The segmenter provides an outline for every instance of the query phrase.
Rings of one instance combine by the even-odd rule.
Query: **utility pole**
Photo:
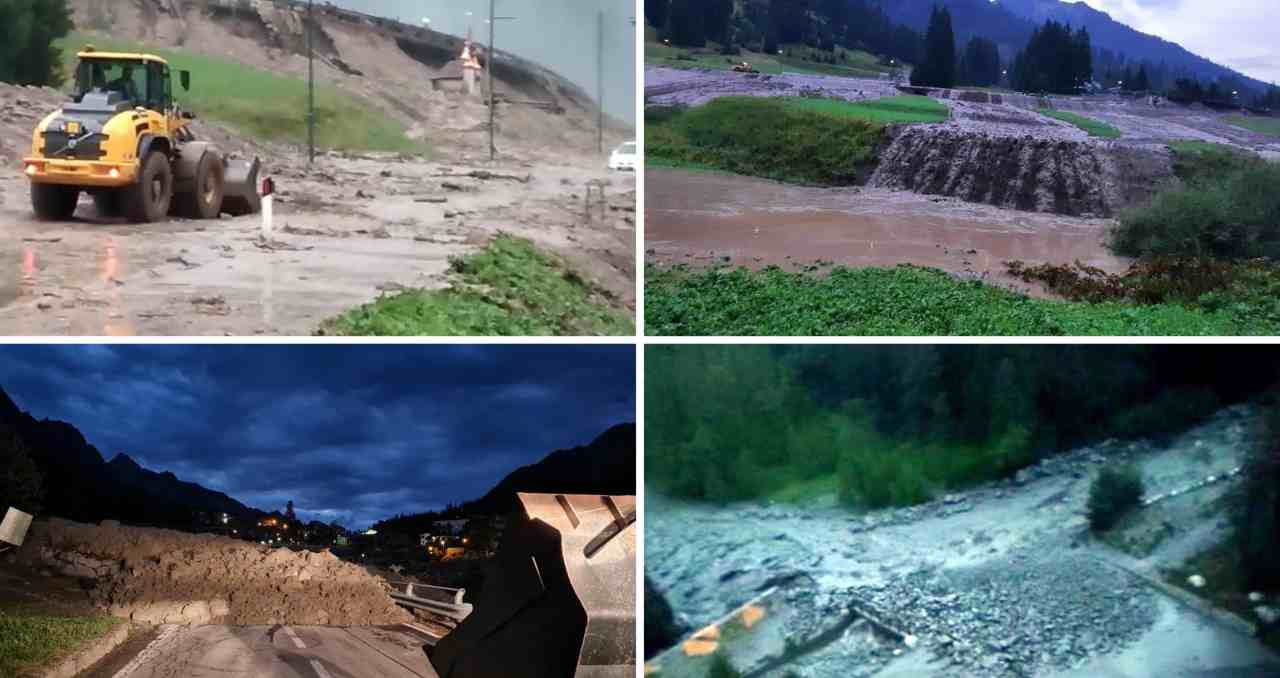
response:
[[[493,82],[493,73],[496,55],[496,50],[494,45],[496,18],[495,14],[496,6],[496,0],[490,0],[489,25],[489,52],[486,65],[489,106],[489,138],[490,162],[494,161],[496,157],[495,132],[495,100]]]
[[[604,121],[604,50],[603,46],[604,40],[604,10],[599,10],[598,15],[597,66],[598,114],[598,152],[603,153]]]
[[[308,0],[308,19],[307,36],[308,58],[308,132],[309,164],[313,164],[315,159],[315,124],[316,120],[315,111],[314,84],[314,27],[313,0]]]

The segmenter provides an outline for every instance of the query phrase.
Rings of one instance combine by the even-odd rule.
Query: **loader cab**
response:
[[[172,81],[168,64],[161,59],[149,55],[115,54],[87,51],[81,53],[76,73],[73,101],[75,105],[106,107],[119,110],[141,106],[158,112],[167,111],[173,107]]]

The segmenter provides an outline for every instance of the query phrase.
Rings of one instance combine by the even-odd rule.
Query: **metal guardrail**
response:
[[[464,603],[465,589],[460,589],[400,581],[388,582],[398,588],[403,586],[403,590],[394,590],[389,594],[399,604],[445,616],[460,622],[469,616],[475,608],[469,603]]]

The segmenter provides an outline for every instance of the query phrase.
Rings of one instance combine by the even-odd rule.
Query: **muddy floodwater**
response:
[[[646,250],[649,263],[702,265],[729,264],[758,268],[774,265],[795,271],[819,261],[852,267],[890,267],[905,263],[936,268],[970,279],[978,279],[1039,296],[1047,294],[1042,288],[1023,283],[1006,274],[1004,261],[1069,264],[1077,261],[1111,272],[1124,272],[1129,261],[1109,253],[1104,244],[1113,221],[1008,210],[946,198],[879,189],[801,187],[751,177],[661,169],[646,170]]]

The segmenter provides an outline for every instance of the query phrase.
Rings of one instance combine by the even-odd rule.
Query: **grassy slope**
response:
[[[1271,335],[1280,333],[1280,319],[1274,311],[1266,314],[1251,304],[1229,303],[1215,310],[1172,304],[1137,306],[1121,303],[1090,304],[1034,299],[976,282],[960,281],[941,271],[901,265],[897,268],[835,269],[828,275],[785,272],[776,268],[758,272],[722,269],[696,272],[685,269],[646,269],[646,325],[651,335],[744,336],[882,335],[887,336],[1192,336]]]
[[[1227,122],[1233,125],[1259,133],[1280,137],[1280,118],[1247,117],[1247,116],[1234,115],[1227,118]]]
[[[175,74],[175,97],[184,107],[200,116],[257,139],[302,144],[307,138],[306,110],[307,84],[304,80],[261,70],[231,61],[180,50],[163,49],[133,42],[77,33],[59,41],[70,71],[74,66],[77,51],[85,44],[92,44],[100,51],[142,51],[166,58]],[[316,90],[317,122],[317,145],[328,149],[425,153],[430,149],[422,142],[409,140],[402,125],[363,99],[330,86],[319,85]],[[191,70],[191,91],[183,92],[177,82],[177,70]]]
[[[840,49],[837,54],[843,54],[845,59],[835,64],[821,63],[804,59],[805,55],[830,55],[802,45],[794,45],[784,48],[784,54],[765,54],[743,50],[740,55],[720,55],[717,49],[690,50],[666,45],[650,40],[645,42],[645,63],[651,65],[688,69],[731,70],[735,64],[746,61],[762,73],[779,74],[786,72],[805,74],[830,75],[864,78],[879,78],[883,74],[889,73],[891,69],[880,64],[876,56],[865,51]]]
[[[1123,135],[1117,128],[1093,119],[1066,111],[1041,111],[1045,115],[1072,124],[1087,132],[1090,136],[1104,138],[1118,138]]]
[[[529,241],[502,234],[481,252],[454,260],[454,283],[444,290],[413,290],[385,297],[324,323],[323,334],[362,336],[414,336],[625,335],[634,333],[634,321],[597,300],[598,292],[553,255],[542,252]]]
[[[15,605],[0,609],[0,676],[37,675],[55,661],[68,656],[88,642],[104,636],[125,620],[108,616],[65,616]]]
[[[950,114],[946,106],[925,97],[901,96],[873,101],[854,103],[836,100],[793,97],[723,97],[687,110],[651,111],[646,117],[646,162],[652,166],[670,166],[720,170],[796,183],[837,186],[857,184],[873,168],[886,123],[941,122]]]

